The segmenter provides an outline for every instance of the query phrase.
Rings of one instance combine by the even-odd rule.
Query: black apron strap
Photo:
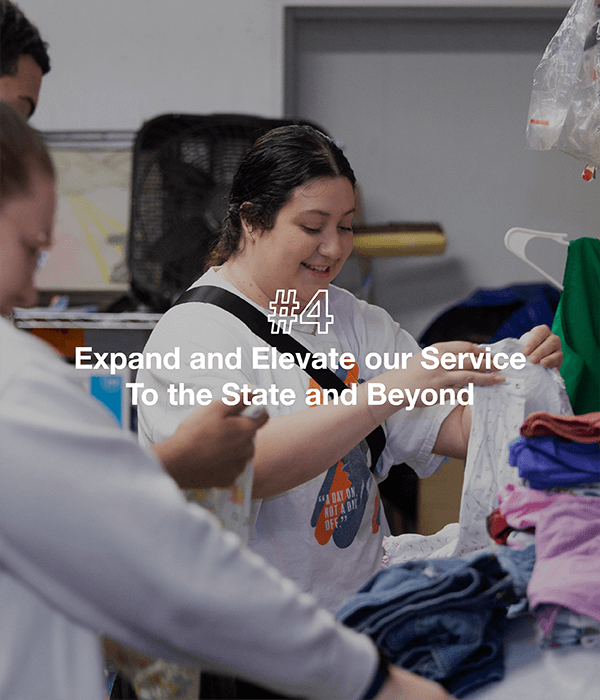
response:
[[[321,388],[334,389],[339,393],[347,388],[343,381],[333,372],[326,368],[315,369],[312,365],[312,355],[304,346],[287,333],[275,334],[271,332],[271,323],[261,311],[232,292],[212,285],[204,285],[187,290],[175,301],[174,306],[182,303],[195,302],[201,302],[213,304],[227,311],[245,323],[252,332],[270,345],[276,348],[281,353],[291,353],[298,365],[297,353],[304,358],[309,358],[304,369],[318,384]],[[366,438],[371,454],[371,471],[374,471],[377,462],[385,447],[385,434],[382,427],[378,425]]]

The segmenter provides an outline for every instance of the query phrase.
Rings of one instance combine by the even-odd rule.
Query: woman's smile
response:
[[[312,265],[303,262],[301,265],[305,266],[311,273],[321,278],[326,278],[329,274],[332,266],[318,266]]]

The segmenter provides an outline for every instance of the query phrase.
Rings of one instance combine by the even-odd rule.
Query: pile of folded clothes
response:
[[[504,632],[507,618],[531,610],[540,624],[542,647],[576,645],[600,647],[600,413],[568,417],[539,412],[530,415],[521,426],[521,437],[510,445],[510,464],[519,469],[519,478],[499,488],[498,507],[487,519],[488,533],[497,544],[463,558],[426,558],[390,566],[374,575],[338,612],[338,617],[347,625],[369,635],[395,664],[440,683],[458,699],[504,676]]]
[[[499,508],[488,518],[488,528],[493,539],[509,548],[519,549],[535,541],[535,564],[527,589],[529,608],[536,616],[540,627],[542,647],[564,647],[569,646],[600,647],[600,412],[567,417],[539,412],[529,416],[521,427],[521,437],[510,446],[510,464],[519,470],[520,484],[506,484],[498,493]]]
[[[419,560],[388,568],[377,573],[339,611],[338,616],[345,624],[369,635],[395,664],[444,685],[454,696],[460,697],[504,676],[503,636],[507,610],[519,599],[519,591],[512,576],[508,574],[495,554],[486,552],[473,554],[467,559],[452,558]]]

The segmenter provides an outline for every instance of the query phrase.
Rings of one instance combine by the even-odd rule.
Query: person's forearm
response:
[[[470,381],[480,384],[496,384],[503,379],[496,373],[462,371],[450,372],[445,371],[433,372],[424,368],[418,360],[405,370],[390,370],[358,386],[356,405],[346,406],[342,404],[320,406],[272,419],[257,435],[253,498],[264,498],[276,495],[308,481],[333,466],[376,427],[405,405],[369,404],[368,385],[374,382],[382,384],[384,393],[387,397],[391,389],[409,389],[414,392],[425,387],[461,386]],[[437,454],[465,458],[470,425],[470,412],[463,416],[462,406],[458,406],[444,421],[433,451]]]
[[[392,666],[389,679],[378,694],[376,695],[375,700],[451,700],[452,696],[439,684],[395,666]]]
[[[436,441],[432,450],[434,454],[461,459],[466,459],[470,434],[471,420],[471,408],[468,404],[467,406],[458,406],[446,417],[441,426]]]
[[[177,482],[180,487],[184,488],[185,486],[181,484],[177,468],[181,454],[181,449],[176,439],[170,438],[162,442],[151,446],[151,450],[162,465],[166,472]]]
[[[325,471],[335,464],[374,429],[399,408],[388,405],[374,406],[368,405],[367,382],[357,386],[357,405],[330,404],[312,407],[289,415],[271,418],[268,424],[257,433],[254,463],[254,479],[253,498],[264,498],[276,495],[308,481]]]

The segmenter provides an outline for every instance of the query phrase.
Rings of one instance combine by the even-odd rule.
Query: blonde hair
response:
[[[4,103],[0,103],[0,205],[13,196],[26,193],[30,187],[31,173],[37,169],[54,178],[55,172],[51,157],[41,135],[26,123],[24,119],[16,110]]]

